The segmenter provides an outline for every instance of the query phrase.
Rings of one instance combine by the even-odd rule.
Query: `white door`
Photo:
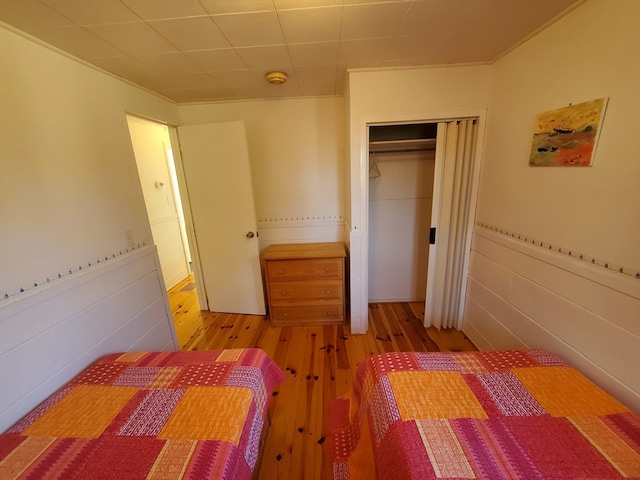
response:
[[[432,231],[430,238],[426,296],[425,305],[425,326],[434,326],[438,328],[461,328],[462,322],[461,315],[463,310],[465,258],[469,252],[470,232],[472,175],[474,166],[476,131],[474,118],[462,120],[438,123],[436,146],[436,155],[431,223]]]
[[[434,174],[434,184],[432,201],[431,224],[429,245],[428,265],[425,304],[425,313],[424,322],[426,327],[437,323],[434,318],[442,309],[444,277],[445,268],[437,268],[438,263],[438,245],[446,246],[446,233],[440,220],[441,214],[442,193],[444,177],[444,160],[446,136],[446,123],[439,123],[437,131]],[[445,248],[440,249],[440,259],[443,255]]]
[[[255,209],[247,144],[243,121],[178,127],[178,135],[181,149],[183,166],[195,232],[197,253],[200,261],[205,292],[210,310],[220,312],[265,315],[264,293],[260,265]]]

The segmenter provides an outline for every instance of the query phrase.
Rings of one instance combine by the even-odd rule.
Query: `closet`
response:
[[[369,125],[369,219],[368,302],[425,301],[429,250],[429,236],[434,186],[435,152],[437,128],[436,122],[395,125]]]

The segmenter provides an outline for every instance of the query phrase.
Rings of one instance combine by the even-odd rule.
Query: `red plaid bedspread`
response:
[[[136,352],[113,354],[99,360],[62,388],[0,437],[0,479],[186,479],[250,479],[257,460],[261,435],[273,387],[285,379],[282,370],[260,349],[236,349],[198,352]]]
[[[334,478],[338,480],[355,479],[537,479],[615,479],[640,477],[640,418],[601,390],[559,358],[546,352],[530,350],[452,353],[390,353],[372,357],[358,366],[353,391],[332,403],[330,415]]]

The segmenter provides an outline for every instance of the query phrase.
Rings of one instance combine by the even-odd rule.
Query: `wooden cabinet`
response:
[[[271,245],[264,252],[262,258],[267,286],[269,313],[273,326],[293,326],[339,324],[345,321],[345,265],[346,251],[343,243],[311,243],[303,244]]]

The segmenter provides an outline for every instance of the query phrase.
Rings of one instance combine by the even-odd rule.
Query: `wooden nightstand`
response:
[[[312,243],[308,244],[294,244],[272,245],[265,249],[262,257],[267,285],[269,313],[273,326],[295,326],[341,324],[345,318],[345,265],[346,251],[343,243]]]

